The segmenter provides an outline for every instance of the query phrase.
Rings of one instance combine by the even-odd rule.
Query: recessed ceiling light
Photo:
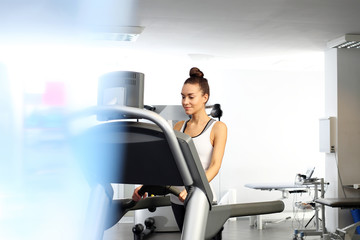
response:
[[[346,35],[328,42],[327,44],[328,48],[360,48],[360,35],[352,34],[346,34]]]

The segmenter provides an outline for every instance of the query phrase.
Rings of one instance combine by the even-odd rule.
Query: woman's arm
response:
[[[213,151],[210,165],[208,169],[206,171],[206,176],[209,182],[217,175],[220,169],[225,150],[225,147],[227,139],[227,128],[226,126],[223,122],[217,121],[212,129],[211,138],[213,146]]]

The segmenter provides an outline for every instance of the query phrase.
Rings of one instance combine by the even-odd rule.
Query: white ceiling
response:
[[[270,55],[284,53],[315,51],[324,51],[328,41],[348,33],[360,33],[360,1],[356,0],[235,0],[184,0],[180,1],[174,0],[144,0],[139,2],[139,18],[140,24],[146,27],[138,42],[138,47],[145,49],[149,48],[172,52],[178,52],[182,54],[201,54],[224,57]]]
[[[360,33],[360,0],[354,0],[105,0],[101,1],[91,0],[69,0],[55,1],[33,0],[2,0],[0,11],[0,34],[3,39],[10,39],[15,42],[27,39],[32,35],[53,36],[59,33],[64,34],[73,34],[69,29],[85,19],[92,24],[137,25],[146,27],[137,42],[129,44],[117,43],[111,45],[128,48],[138,51],[172,54],[178,56],[189,56],[193,59],[230,58],[258,58],[314,52],[324,52],[327,42],[348,33]]]

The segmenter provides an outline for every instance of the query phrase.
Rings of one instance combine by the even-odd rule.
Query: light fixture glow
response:
[[[113,41],[117,41],[132,42],[136,41],[139,36],[142,32],[144,28],[145,27],[135,26],[97,26],[91,33],[91,39],[96,40]]]
[[[328,42],[327,45],[328,48],[360,48],[360,35],[352,34],[346,34],[346,35]]]

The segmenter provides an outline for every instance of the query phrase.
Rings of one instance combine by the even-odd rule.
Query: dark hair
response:
[[[203,93],[204,94],[208,94],[208,100],[210,96],[210,91],[208,81],[204,76],[203,72],[198,68],[196,67],[194,67],[190,69],[189,73],[190,77],[183,83],[186,84],[198,84],[200,88],[200,89]]]

